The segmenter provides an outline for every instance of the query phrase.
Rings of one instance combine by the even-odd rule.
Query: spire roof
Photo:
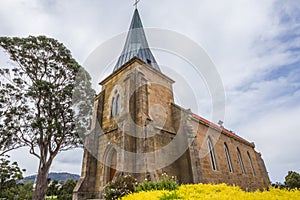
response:
[[[140,59],[151,66],[155,69],[159,71],[160,71],[160,69],[149,47],[143,27],[139,14],[138,10],[136,8],[134,12],[134,13],[129,30],[123,50],[115,66],[113,71],[117,70],[126,63],[133,58],[136,57]]]

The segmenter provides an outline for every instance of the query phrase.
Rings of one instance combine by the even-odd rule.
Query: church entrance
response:
[[[112,181],[116,171],[116,169],[112,168],[110,168],[110,172],[109,181]]]
[[[117,153],[115,149],[112,149],[108,157],[109,161],[108,172],[108,180],[110,183],[113,179],[116,172],[117,162]]]

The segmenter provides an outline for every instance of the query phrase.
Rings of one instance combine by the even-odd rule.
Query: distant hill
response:
[[[50,177],[51,181],[56,180],[59,182],[65,182],[69,179],[72,179],[78,181],[80,177],[80,176],[76,174],[72,174],[63,172],[59,173],[51,172],[49,175],[49,179]],[[30,175],[32,176],[28,176],[23,179],[24,180],[19,181],[19,183],[34,182],[36,179],[36,175]]]

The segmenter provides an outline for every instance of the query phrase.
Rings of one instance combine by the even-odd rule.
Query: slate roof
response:
[[[126,63],[134,57],[137,57],[155,69],[159,71],[160,71],[160,69],[149,47],[144,30],[139,13],[137,9],[135,9],[134,13],[129,30],[123,50],[114,68],[113,72],[117,70]]]

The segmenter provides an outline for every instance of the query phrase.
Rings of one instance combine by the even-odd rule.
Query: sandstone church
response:
[[[163,173],[176,177],[179,183],[225,183],[231,185],[235,184],[246,190],[262,189],[268,187],[269,179],[264,162],[260,154],[255,149],[255,145],[230,131],[226,129],[221,125],[217,125],[174,103],[174,97],[172,85],[174,81],[161,71],[159,66],[149,47],[138,10],[135,10],[123,50],[111,74],[101,82],[102,91],[95,97],[92,129],[85,141],[85,147],[80,180],[74,190],[73,199],[92,199],[101,198],[104,187],[115,178],[129,173],[141,182],[146,180],[157,181]]]

